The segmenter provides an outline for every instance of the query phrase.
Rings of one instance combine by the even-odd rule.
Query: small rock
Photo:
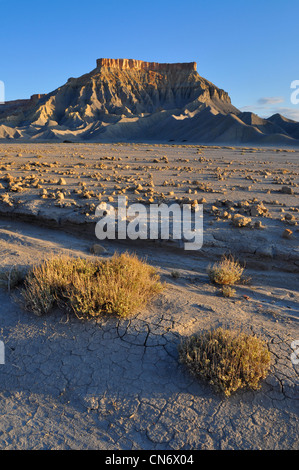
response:
[[[102,245],[98,244],[94,244],[90,249],[91,253],[97,255],[103,254],[108,252],[107,251]]]
[[[254,228],[259,229],[265,229],[266,227],[264,224],[263,226],[261,221],[256,221],[254,224]]]
[[[295,220],[295,218],[293,214],[287,214],[289,213],[285,214],[285,220],[289,220],[287,221],[292,220],[290,221]]]
[[[294,194],[294,192],[292,188],[288,186],[282,186],[282,187],[280,191],[281,193],[286,194]]]
[[[252,219],[248,217],[246,217],[240,214],[235,214],[232,220],[233,225],[236,227],[245,227],[250,225]]]
[[[282,237],[288,239],[292,238],[292,234],[293,234],[292,230],[288,229],[285,229],[282,235]]]
[[[56,198],[58,200],[64,200],[64,193],[59,191],[58,193],[57,191]]]
[[[253,217],[263,216],[267,214],[268,210],[263,204],[262,202],[261,204],[257,204],[251,207],[250,211],[250,215]]]

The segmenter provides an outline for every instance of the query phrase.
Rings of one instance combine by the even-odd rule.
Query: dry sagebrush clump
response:
[[[122,317],[126,317],[148,302],[151,298],[162,290],[163,286],[155,269],[135,256],[126,254],[116,255],[107,260],[89,260],[64,256],[50,259],[39,266],[34,267],[28,274],[25,279],[22,295],[26,308],[38,315],[46,314],[56,305],[72,310],[77,316],[97,316],[102,313],[115,314]]]
[[[232,288],[228,285],[223,285],[221,290],[223,297],[230,298],[235,296],[236,290]]]
[[[233,285],[240,281],[244,270],[244,267],[241,266],[240,263],[231,256],[224,256],[221,261],[216,263],[211,267],[208,268],[208,273],[210,280],[214,283],[222,285]]]
[[[265,342],[256,336],[225,329],[219,328],[201,334],[195,335],[187,339],[181,344],[179,352],[181,362],[187,365],[192,374],[207,381],[218,391],[222,392],[227,396],[241,388],[247,387],[255,390],[259,388],[259,382],[267,376],[270,366],[270,353]]]

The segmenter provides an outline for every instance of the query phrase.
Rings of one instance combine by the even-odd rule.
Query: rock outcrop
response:
[[[147,62],[139,60],[131,59],[112,59],[102,58],[97,60],[97,68],[103,68],[101,67],[112,68],[116,68],[120,70],[142,70],[159,72],[184,70],[185,71],[196,71],[197,67],[196,62],[186,63],[165,63]]]
[[[252,142],[269,144],[274,143],[296,144],[299,137],[299,124],[282,118],[265,120],[251,113],[242,113],[232,105],[229,95],[224,91],[198,74],[196,62],[184,63],[160,63],[129,59],[108,59],[102,58],[97,60],[97,68],[78,78],[70,78],[66,84],[46,95],[35,94],[28,100],[20,100],[0,105],[0,139],[46,140],[99,141],[128,140],[183,141],[209,143],[247,143]]]

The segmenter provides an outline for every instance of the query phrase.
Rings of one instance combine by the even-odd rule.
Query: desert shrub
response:
[[[270,367],[270,353],[265,342],[256,336],[225,329],[220,328],[187,338],[180,346],[179,354],[181,362],[187,365],[192,374],[207,381],[217,390],[228,396],[238,389],[246,387],[256,390],[259,388],[259,382],[266,377]]]
[[[208,274],[211,281],[217,284],[224,285],[232,285],[236,283],[241,279],[244,269],[237,260],[236,260],[231,256],[224,256],[221,261],[216,263],[211,267],[208,268]]]
[[[236,290],[232,288],[228,285],[223,285],[221,291],[223,296],[227,298],[234,297]]]
[[[115,255],[107,260],[89,260],[64,256],[50,259],[39,266],[34,267],[28,274],[25,279],[22,295],[26,308],[38,315],[46,314],[56,305],[72,310],[77,316],[97,316],[103,313],[115,314],[124,317],[134,312],[162,290],[163,286],[155,269],[135,256],[126,253],[119,255]]]

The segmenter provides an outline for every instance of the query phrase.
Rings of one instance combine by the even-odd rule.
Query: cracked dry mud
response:
[[[130,152],[134,155],[124,162],[135,168],[135,154],[142,166],[166,155],[169,161],[196,158],[198,164],[190,178],[195,180],[197,168],[201,179],[213,183],[216,193],[203,191],[196,195],[207,199],[204,215],[204,245],[200,253],[184,252],[169,246],[127,244],[104,242],[108,257],[115,251],[133,250],[157,268],[167,287],[152,303],[128,320],[109,317],[84,321],[58,310],[46,316],[37,317],[21,308],[17,301],[19,291],[0,290],[0,339],[5,344],[5,364],[0,366],[0,449],[192,449],[298,449],[299,415],[299,366],[291,363],[292,341],[299,339],[298,246],[297,226],[280,217],[280,209],[297,216],[297,153],[260,152],[225,149],[202,149],[211,165],[200,161],[195,147],[115,146],[21,146],[3,146],[1,178],[9,171],[15,179],[28,173],[17,168],[19,162],[23,163],[39,150],[45,161],[58,160],[59,149],[63,148],[66,155],[60,162],[70,166],[82,150],[89,165],[100,155],[125,157]],[[88,220],[94,232],[95,221],[81,213],[85,204],[74,214],[69,206],[55,205],[55,199],[41,198],[38,188],[24,186],[24,191],[9,191],[5,180],[0,194],[8,193],[14,204],[1,203],[0,236],[0,270],[9,273],[12,268],[25,269],[53,254],[66,253],[90,257],[90,247],[95,241],[94,235],[86,233]],[[205,329],[219,326],[237,328],[260,335],[268,342],[272,359],[271,371],[258,391],[241,390],[227,399],[216,393],[206,384],[193,378],[178,360],[178,346],[184,337]],[[237,286],[234,298],[224,298],[208,279],[207,266],[229,247],[234,247],[247,262],[245,273],[252,280],[247,284]],[[223,218],[220,199],[230,199],[236,204],[257,196],[270,210],[271,216],[258,218],[266,228],[261,230],[233,227],[228,219]],[[163,190],[163,181],[179,173],[183,181],[187,176],[172,168],[162,170],[155,162],[154,180],[157,193]],[[215,178],[214,166],[227,165],[230,160],[237,171],[231,173],[225,195],[221,178]],[[244,183],[245,171],[238,159],[247,164],[247,176],[255,177],[254,190],[239,189],[238,185]],[[166,188],[185,198],[188,183],[183,183],[183,188]],[[287,227],[293,231],[292,239],[284,239],[280,236]],[[293,194],[281,193],[281,186],[288,182]],[[68,179],[68,175],[61,174],[62,167],[57,167],[53,176]],[[38,226],[39,217],[48,218],[48,227]],[[263,161],[270,161],[267,167],[269,175],[258,176],[266,167]],[[277,183],[280,168],[286,168],[283,178]],[[33,216],[28,224],[20,219],[27,215]],[[63,190],[73,190],[69,180]],[[53,183],[42,183],[51,192]],[[235,207],[246,215],[246,206]],[[107,178],[111,172],[109,168],[102,173]],[[215,204],[221,213],[210,210]],[[71,193],[78,205],[77,193]],[[8,161],[16,161],[7,169]],[[24,153],[19,157],[15,156],[16,151]],[[132,199],[139,195],[129,193]]]
[[[262,273],[248,270],[253,279],[250,285],[238,286],[235,299],[226,299],[219,295],[217,288],[211,285],[206,274],[207,261],[197,261],[192,257],[150,249],[135,251],[157,267],[168,288],[155,301],[132,318],[123,320],[112,317],[83,321],[58,310],[42,318],[25,311],[3,289],[0,295],[1,339],[5,343],[6,363],[0,366],[1,381],[0,422],[0,448],[5,449],[220,449],[298,449],[298,367],[291,363],[291,342],[298,337],[299,312],[298,308],[297,275],[293,272],[282,278],[280,272]],[[177,348],[183,337],[203,329],[220,325],[240,328],[258,333],[268,341],[272,356],[271,373],[258,392],[241,391],[228,398],[220,396],[204,383],[194,380],[179,362]],[[9,258],[11,264],[38,262],[51,253],[64,252],[88,257],[89,241],[61,232],[10,221],[1,223],[0,231],[12,234],[1,254],[2,267]],[[115,248],[122,252],[125,247],[112,245],[109,249],[111,255]],[[179,278],[174,280],[171,274],[174,269],[179,270]],[[48,248],[45,254],[45,242]]]

